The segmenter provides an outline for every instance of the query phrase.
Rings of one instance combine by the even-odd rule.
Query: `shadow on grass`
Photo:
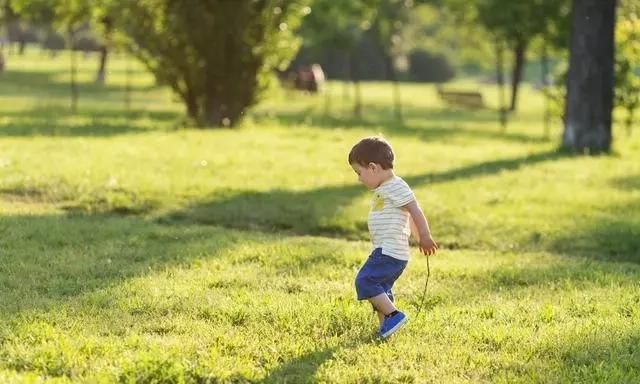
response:
[[[550,362],[548,367],[531,367],[533,375],[540,382],[563,382],[584,383],[588,382],[625,383],[637,383],[640,369],[640,350],[638,346],[640,342],[640,336],[636,330],[620,335],[612,335],[609,331],[594,335],[593,331],[580,337],[576,336],[573,342],[564,344],[559,348],[555,344],[547,349],[537,352]]]
[[[10,69],[0,75],[0,96],[9,97],[26,97],[30,96],[41,99],[52,98],[69,97],[71,90],[71,86],[69,82],[57,80],[55,76],[68,76],[68,72],[51,70],[46,72],[14,70]],[[102,85],[89,81],[79,81],[77,84],[81,102],[84,97],[95,99],[100,99],[116,97],[121,99],[125,87],[106,84]],[[131,91],[146,91],[156,88],[156,86],[135,86]]]
[[[532,287],[549,287],[549,285],[568,281],[572,287],[587,282],[598,285],[607,286],[613,283],[632,286],[640,277],[640,266],[633,264],[606,263],[607,260],[594,261],[590,258],[570,259],[565,258],[560,260],[542,265],[531,264],[524,266],[513,266],[497,268],[486,273],[487,274],[474,276],[487,289],[498,291],[504,289],[526,289]],[[562,257],[568,256],[561,253]]]
[[[551,245],[551,249],[558,252],[571,255],[588,257],[596,260],[640,263],[640,203],[635,203],[624,206],[616,206],[608,207],[605,215],[599,212],[586,220],[581,220],[576,223],[575,230],[567,235],[558,237]]]
[[[363,239],[367,237],[367,226],[365,220],[354,223],[341,221],[339,215],[341,210],[351,205],[354,199],[367,194],[366,189],[358,184],[318,188],[308,191],[273,190],[268,192],[241,191],[213,197],[210,201],[201,202],[185,209],[168,214],[160,219],[163,223],[195,223],[271,232],[289,232],[297,234],[336,236],[352,239]],[[485,162],[443,172],[406,177],[406,182],[414,188],[423,184],[435,184],[458,180],[488,176],[511,170],[561,158],[564,154],[558,151],[549,151],[510,159]]]
[[[464,137],[526,143],[550,142],[549,138],[502,130],[497,119],[497,112],[488,110],[474,111],[463,111],[452,109],[433,109],[405,108],[403,123],[393,119],[393,115],[383,107],[372,109],[362,119],[351,116],[337,117],[318,113],[314,107],[308,107],[295,111],[283,111],[255,112],[254,116],[258,122],[265,120],[274,120],[278,123],[285,126],[306,125],[328,129],[368,128],[373,129],[380,129],[387,133],[413,137],[426,141],[444,140],[448,137]]]
[[[338,237],[355,240],[364,240],[368,238],[367,225],[364,217],[359,221],[341,218],[341,211],[351,206],[354,199],[366,196],[368,192],[362,186],[354,184],[319,188],[307,191],[274,190],[266,192],[246,191],[232,191],[168,214],[160,218],[160,222],[168,224],[201,224],[260,231]],[[607,207],[605,213],[595,210],[574,218],[562,218],[568,223],[575,221],[574,230],[566,230],[544,242],[534,237],[521,247],[555,252],[569,256],[584,257],[599,261],[608,261],[640,263],[640,203],[620,207]],[[521,168],[559,159],[571,155],[561,151],[548,151],[510,159],[490,161],[447,171],[407,177],[406,181],[414,188],[426,184],[431,185],[494,175],[506,171],[515,171]],[[445,249],[448,244],[442,244]]]
[[[227,248],[233,246],[236,239],[232,232],[211,228],[181,228],[161,226],[150,222],[130,217],[106,216],[100,215],[40,216],[0,216],[0,252],[2,259],[0,266],[0,319],[25,311],[44,310],[65,302],[74,297],[112,285],[133,277],[149,273],[157,269],[162,270],[168,266],[189,262],[189,255],[205,254],[214,258]]]
[[[314,377],[318,369],[326,362],[332,359],[337,352],[347,349],[356,348],[362,345],[380,342],[370,335],[359,335],[355,340],[335,346],[314,350],[304,354],[281,365],[277,368],[269,373],[264,379],[256,381],[256,383],[266,384],[269,383],[308,383],[315,382]]]
[[[84,108],[73,114],[69,109],[50,107],[36,107],[25,111],[3,113],[4,118],[0,123],[0,136],[18,137],[23,136],[97,136],[102,137],[133,133],[147,132],[152,129],[157,130],[158,126],[167,125],[177,121],[182,115],[176,112],[167,112],[135,110],[130,111],[105,109],[97,110]],[[79,119],[82,123],[73,122]]]
[[[619,178],[613,181],[612,184],[615,187],[623,190],[636,191],[640,190],[640,174],[635,175],[631,175],[627,177],[623,178]]]
[[[254,381],[254,383],[311,383],[319,367],[324,363],[332,358],[338,349],[337,347],[332,347],[324,349],[315,350],[289,361],[270,372],[268,376],[261,380]]]

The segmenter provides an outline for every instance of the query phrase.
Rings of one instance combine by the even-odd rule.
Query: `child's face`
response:
[[[381,184],[380,176],[380,172],[381,168],[380,165],[373,163],[369,163],[366,167],[356,163],[351,165],[353,169],[358,176],[358,180],[370,190],[377,188]]]

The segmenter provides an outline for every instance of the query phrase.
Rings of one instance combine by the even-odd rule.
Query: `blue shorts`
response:
[[[375,248],[359,271],[355,279],[355,284],[358,300],[362,300],[377,296],[385,292],[393,302],[393,294],[391,290],[395,281],[400,277],[408,262],[382,254],[382,248]]]

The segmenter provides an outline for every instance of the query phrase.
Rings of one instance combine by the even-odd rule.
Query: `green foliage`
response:
[[[301,17],[309,11],[305,0],[254,0],[205,2],[156,0],[137,1],[105,1],[109,14],[113,14],[116,25],[128,35],[130,49],[148,68],[156,77],[159,83],[169,85],[185,105],[189,116],[202,125],[224,126],[237,125],[247,108],[256,102],[261,92],[267,88],[271,69],[284,66],[297,50],[299,44],[293,33],[300,23]]]
[[[512,45],[522,42],[527,43],[537,36],[542,36],[559,28],[558,24],[567,20],[569,0],[560,1],[554,0],[520,1],[500,0],[481,0],[476,3],[478,19],[483,26],[493,33],[495,37]]]
[[[625,126],[629,134],[630,133],[636,109],[640,106],[640,18],[640,7],[634,1],[622,1],[618,13],[615,33],[614,90],[614,107],[624,109],[626,113]],[[552,102],[552,114],[557,117],[561,117],[564,113],[564,107],[566,91],[567,64],[565,62],[558,67],[554,76],[554,86],[547,88],[545,92]]]
[[[409,79],[413,81],[428,82],[445,82],[450,80],[454,77],[455,72],[451,65],[445,56],[432,54],[427,51],[416,49],[409,54],[409,61],[410,65],[409,72]]]
[[[403,41],[402,32],[409,19],[409,16],[413,8],[413,0],[378,0],[376,11],[372,26],[375,39],[385,55],[391,57],[401,54],[405,54],[410,50],[406,47],[407,43]]]
[[[615,86],[614,99],[615,105],[624,108],[627,113],[625,124],[629,133],[633,123],[634,114],[640,103],[640,4],[630,1],[624,1],[619,13],[620,17],[616,25],[615,36],[616,40],[615,65]]]
[[[353,69],[359,79],[388,79],[388,59],[391,54],[396,69],[400,72],[407,72],[407,57],[414,51],[427,52],[431,55],[441,55],[456,68],[468,65],[484,68],[491,64],[487,57],[492,53],[487,48],[486,36],[481,28],[468,23],[461,25],[456,24],[448,9],[421,1],[403,1],[395,0],[375,1],[371,0],[343,1],[316,0],[312,4],[312,13],[304,19],[300,32],[304,47],[303,61],[309,57],[324,64],[327,72],[334,78],[350,78],[344,72],[344,56],[353,55],[352,59],[365,63],[370,71],[365,71],[357,64]]]
[[[429,4],[432,2],[417,2],[410,13],[408,22],[403,31],[403,45],[410,50],[424,51],[434,56],[443,55],[455,69],[466,71],[471,68],[478,70],[493,69],[493,49],[490,37],[482,26],[475,22],[470,14],[472,8],[466,9],[462,4],[458,7]],[[465,2],[464,6],[469,6],[470,2]]]
[[[334,47],[347,52],[351,50],[361,37],[363,32],[371,27],[371,22],[375,14],[375,0],[313,0],[311,4],[311,14],[304,21],[300,30],[304,45],[314,51],[328,47]]]
[[[22,17],[32,22],[39,24],[53,25],[64,28],[66,32],[74,34],[76,29],[82,26],[90,21],[92,10],[97,5],[93,2],[88,0],[9,0],[12,7]]]

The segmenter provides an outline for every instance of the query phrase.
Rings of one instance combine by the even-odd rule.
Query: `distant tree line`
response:
[[[240,121],[246,109],[257,102],[274,79],[273,72],[303,61],[321,62],[328,77],[349,80],[354,90],[354,115],[361,114],[360,81],[373,80],[390,80],[396,117],[402,119],[399,80],[445,82],[462,68],[474,67],[486,71],[493,68],[500,90],[511,78],[511,101],[501,109],[517,111],[519,87],[527,60],[539,59],[543,70],[541,85],[548,86],[551,58],[569,63],[562,85],[567,91],[561,99],[565,127],[564,144],[569,147],[608,150],[611,140],[611,111],[614,105],[624,106],[628,113],[628,127],[638,104],[638,44],[640,32],[638,2],[634,0],[477,0],[220,0],[201,2],[187,0],[0,0],[0,26],[23,45],[34,37],[24,23],[41,26],[40,35],[50,47],[60,46],[63,39],[65,48],[87,47],[101,52],[96,81],[103,81],[110,50],[116,46],[125,48],[142,62],[160,83],[169,86],[185,105],[188,116],[201,126],[234,126]],[[77,95],[75,84],[75,50],[71,50],[71,94]],[[88,27],[96,36],[95,41],[87,37]]]

